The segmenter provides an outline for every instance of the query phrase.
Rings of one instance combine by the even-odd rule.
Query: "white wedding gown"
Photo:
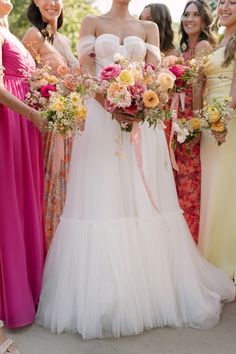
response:
[[[226,276],[203,259],[194,244],[178,203],[166,140],[162,129],[153,130],[144,125],[141,126],[143,143],[142,150],[145,172],[150,190],[160,211],[160,215],[151,204],[141,179],[129,133],[123,133],[124,151],[127,155],[125,160],[114,154],[117,148],[115,140],[120,134],[119,125],[93,98],[88,105],[88,114],[85,133],[80,137],[75,139],[65,208],[46,261],[41,297],[37,315],[37,322],[53,332],[79,332],[83,338],[128,335],[140,333],[147,329],[166,326],[188,326],[205,329],[215,326],[219,320],[222,301],[233,301],[235,294],[234,284]],[[89,54],[93,45],[96,54],[97,72],[103,66],[111,63],[115,53],[145,57],[147,49],[155,52],[154,48],[148,46],[139,38],[134,36],[125,38],[124,45],[120,45],[118,37],[108,34],[96,38],[88,36],[79,46],[80,55]]]

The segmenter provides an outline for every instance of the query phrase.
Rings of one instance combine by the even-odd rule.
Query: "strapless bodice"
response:
[[[114,55],[118,53],[126,57],[131,57],[145,59],[146,54],[148,49],[156,57],[160,60],[160,52],[159,48],[146,42],[138,36],[129,36],[125,37],[122,44],[120,42],[120,38],[113,34],[103,34],[97,37],[90,35],[83,38],[79,41],[77,48],[78,52],[78,56],[81,61],[87,56],[94,52],[96,60],[97,71],[103,67],[112,63],[114,59]]]
[[[204,66],[204,71],[206,78],[206,94],[205,98],[208,104],[210,103],[214,97],[218,99],[222,98],[222,100],[225,96],[229,96],[233,77],[234,60],[226,67],[221,67],[224,60],[224,53],[225,47],[220,47],[214,52],[209,55],[207,60]]]
[[[4,40],[2,51],[2,64],[4,68],[4,78],[7,79],[24,78],[32,74],[35,69],[35,63],[33,59],[30,54],[19,40],[11,33],[10,33],[8,29],[0,27],[0,33]]]

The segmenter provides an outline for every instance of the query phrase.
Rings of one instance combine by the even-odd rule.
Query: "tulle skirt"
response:
[[[85,134],[74,141],[71,166],[65,208],[49,252],[45,268],[42,293],[36,321],[53,332],[60,333],[64,331],[79,332],[83,338],[90,338],[136,334],[151,328],[167,326],[189,326],[197,328],[210,328],[219,322],[222,301],[233,301],[235,294],[234,284],[225,275],[204,260],[200,255],[193,241],[178,204],[172,170],[163,129],[152,130],[143,124],[142,128],[142,149],[143,165],[149,190],[159,210],[154,208],[149,198],[139,171],[133,147],[130,143],[130,133],[123,133],[123,153],[127,156],[123,159],[115,151],[120,149],[117,143],[120,133],[120,128],[95,100],[91,100],[88,111]]]

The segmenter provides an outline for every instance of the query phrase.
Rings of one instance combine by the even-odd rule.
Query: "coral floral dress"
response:
[[[192,149],[188,149],[185,144],[181,144],[177,143],[175,154],[176,161],[180,172],[175,172],[175,180],[180,207],[184,210],[184,215],[195,242],[198,243],[200,211],[201,182],[201,174],[200,151],[200,143],[197,143]],[[193,116],[192,107],[192,87],[190,86],[185,91],[185,111],[178,110],[178,119],[184,118],[189,119]],[[190,60],[193,56],[195,47],[192,47],[185,52],[184,52],[183,56],[185,60]]]

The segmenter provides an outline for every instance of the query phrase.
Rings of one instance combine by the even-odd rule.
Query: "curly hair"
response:
[[[163,51],[170,49],[174,49],[175,47],[173,43],[174,35],[174,33],[172,27],[172,20],[170,12],[168,8],[165,4],[159,3],[161,4],[156,4],[152,3],[150,4],[145,6],[145,8],[150,8],[151,18],[152,21],[158,25],[160,36],[160,50]]]
[[[211,10],[207,2],[208,1],[200,0],[191,0],[187,2],[187,3],[182,14],[181,19],[180,28],[179,32],[181,36],[180,43],[180,48],[182,52],[186,51],[188,48],[189,44],[189,40],[188,36],[183,27],[183,18],[185,14],[188,7],[192,4],[194,4],[197,8],[199,13],[202,20],[202,24],[201,31],[199,34],[198,38],[198,42],[202,40],[206,40],[211,44],[214,46],[216,43],[216,37],[212,31],[213,17],[211,13]]]
[[[54,35],[50,33],[49,29],[48,28],[48,23],[47,23],[43,21],[41,13],[39,9],[36,5],[33,0],[31,0],[31,2],[28,8],[27,13],[28,20],[39,30],[42,35],[48,42],[53,43],[54,37]],[[63,10],[62,10],[57,22],[57,29],[61,28],[63,24]]]

